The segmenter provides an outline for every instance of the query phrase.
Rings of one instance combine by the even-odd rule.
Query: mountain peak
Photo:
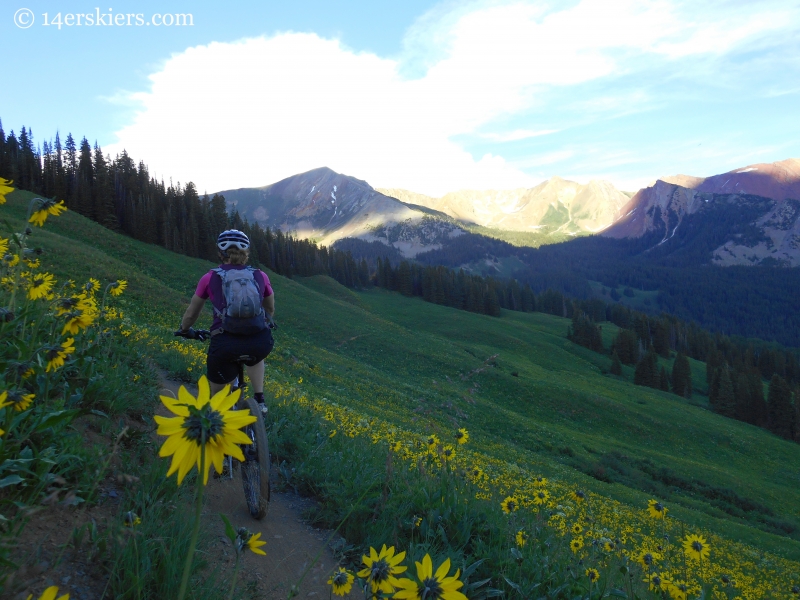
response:
[[[594,181],[584,185],[557,176],[553,176],[534,187],[509,190],[460,190],[435,198],[400,189],[379,189],[384,193],[407,202],[437,210],[461,221],[491,228],[512,231],[533,232],[544,227],[549,231],[572,235],[599,231],[613,222],[621,206],[628,202],[628,197],[614,187],[610,182]]]
[[[619,238],[641,237],[649,232],[664,231],[664,237],[656,244],[661,245],[673,238],[686,218],[699,222],[709,223],[716,218],[717,238],[715,248],[708,256],[709,261],[720,266],[770,264],[800,266],[800,159],[789,159],[773,163],[759,163],[704,178],[682,175],[665,177],[638,191],[622,210],[622,217],[603,232],[604,236]],[[728,223],[727,230],[718,230],[721,222]]]

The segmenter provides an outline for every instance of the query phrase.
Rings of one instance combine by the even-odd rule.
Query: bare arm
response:
[[[275,311],[275,297],[274,293],[270,295],[263,298],[262,305],[265,311],[273,318]]]
[[[192,298],[191,301],[184,314],[181,321],[181,330],[184,331],[188,330],[198,319],[202,311],[205,301],[203,298],[201,298],[195,294]]]

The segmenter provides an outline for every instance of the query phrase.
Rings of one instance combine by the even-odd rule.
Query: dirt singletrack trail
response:
[[[210,554],[221,556],[220,565],[228,565],[232,572],[235,556],[234,551],[224,532],[224,525],[218,514],[226,514],[234,528],[243,526],[252,532],[261,534],[261,539],[268,543],[261,548],[267,553],[265,557],[246,552],[240,569],[238,590],[249,589],[252,598],[286,599],[292,586],[296,585],[305,570],[319,553],[319,558],[300,584],[298,598],[330,598],[330,586],[326,583],[337,563],[331,551],[326,545],[330,532],[313,528],[302,520],[301,512],[313,502],[293,494],[272,491],[269,511],[264,519],[257,521],[250,516],[244,497],[240,469],[236,468],[233,480],[210,478],[206,488],[203,515],[205,522],[211,524],[214,537]],[[181,383],[167,379],[162,372],[160,395],[176,396]],[[355,586],[347,598],[361,597]],[[197,394],[196,388],[186,386],[191,393]],[[160,414],[168,414],[161,406]]]

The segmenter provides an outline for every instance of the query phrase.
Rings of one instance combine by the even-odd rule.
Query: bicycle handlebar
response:
[[[211,332],[208,330],[196,330],[192,328],[187,329],[189,330],[177,330],[174,332],[174,336],[183,337],[187,339],[196,339],[201,341],[205,341],[211,337]]]
[[[208,330],[196,330],[190,327],[188,330],[183,330],[179,329],[174,332],[174,336],[203,341],[210,339],[212,333]],[[278,328],[278,325],[270,315],[266,315],[267,325],[270,330],[274,330]]]

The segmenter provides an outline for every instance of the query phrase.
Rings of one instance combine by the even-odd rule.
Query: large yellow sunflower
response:
[[[548,491],[543,489],[539,489],[534,493],[533,500],[534,504],[539,505],[546,504],[550,496]]]
[[[676,580],[672,581],[668,584],[668,589],[670,596],[673,600],[688,600],[689,588],[685,581],[681,580]]]
[[[69,338],[61,344],[48,347],[45,356],[47,361],[46,372],[54,371],[58,368],[64,365],[66,357],[75,351],[74,344],[74,338]]]
[[[5,196],[10,193],[16,189],[10,185],[14,182],[3,178],[0,178],[0,205],[5,204],[6,200]]]
[[[40,227],[44,224],[49,214],[50,215],[57,216],[67,210],[63,200],[56,203],[55,200],[49,199],[41,202],[39,209],[34,212],[29,219],[30,222]]]
[[[84,284],[83,289],[87,292],[93,294],[99,291],[101,286],[100,281],[94,278],[89,278],[88,282]]]
[[[668,511],[668,509],[660,502],[654,499],[648,500],[648,514],[653,518],[660,519],[664,519]]]
[[[7,252],[9,247],[9,240],[4,238],[0,238],[0,257],[4,256]]]
[[[425,443],[428,451],[432,453],[435,452],[440,442],[438,438],[434,433],[425,439]]]
[[[340,567],[337,571],[332,574],[327,583],[332,586],[332,591],[334,595],[341,596],[347,595],[350,591],[355,577],[345,569]]]
[[[516,497],[508,496],[501,503],[501,507],[504,513],[511,514],[519,508],[519,502]]]
[[[469,433],[465,428],[461,428],[456,431],[455,437],[459,445],[467,443],[469,439]]]
[[[575,553],[579,552],[584,546],[584,541],[582,536],[577,536],[571,540],[570,545],[570,549]]]
[[[127,280],[118,280],[110,284],[110,288],[109,293],[113,296],[120,296],[127,287]]]
[[[75,335],[93,323],[99,314],[97,308],[96,302],[93,298],[83,293],[70,299],[71,303],[63,299],[61,300],[57,309],[59,316],[66,316],[67,320],[62,330],[62,335],[68,333]],[[67,313],[66,306],[71,305],[72,310]]]
[[[516,545],[523,549],[527,542],[529,535],[523,530],[519,529],[516,534],[515,539]]]
[[[48,273],[38,273],[34,275],[30,281],[28,289],[28,298],[34,300],[47,296],[55,282],[53,275]]]
[[[158,426],[157,433],[167,437],[159,452],[160,457],[172,456],[172,462],[167,477],[178,471],[178,486],[194,465],[201,466],[201,450],[204,439],[206,457],[202,483],[207,484],[211,464],[217,472],[222,473],[224,455],[230,455],[243,462],[245,458],[237,444],[249,444],[253,441],[240,429],[257,420],[245,410],[231,410],[240,397],[241,389],[230,394],[230,386],[226,386],[211,398],[208,380],[204,376],[198,381],[198,398],[191,395],[184,386],[179,389],[178,400],[167,396],[160,397],[163,404],[177,417],[154,416]]]
[[[705,538],[696,534],[690,534],[684,539],[683,544],[684,552],[689,559],[698,561],[707,560],[710,552],[710,548]]]
[[[17,391],[11,393],[8,400],[10,404],[13,404],[15,411],[20,412],[24,411],[32,404],[35,394],[31,393],[27,393],[27,394]],[[0,407],[2,407],[3,403],[0,403]]]
[[[649,584],[650,591],[657,592],[668,591],[670,584],[669,573],[655,573],[643,581]]]
[[[395,555],[395,550],[394,546],[387,548],[384,543],[379,554],[372,546],[369,556],[363,555],[362,560],[365,568],[358,572],[358,576],[367,579],[370,583],[373,595],[379,590],[386,594],[391,594],[399,585],[399,580],[394,576],[406,571],[408,567],[399,565],[407,555],[405,551]]]
[[[418,582],[407,578],[399,580],[399,589],[393,597],[399,599],[424,600],[467,600],[466,596],[458,591],[464,584],[459,580],[460,570],[457,570],[454,576],[448,577],[447,575],[450,569],[450,558],[445,560],[434,573],[432,561],[430,555],[426,554],[421,563],[416,561],[417,575]]]
[[[652,568],[657,561],[661,559],[661,555],[656,552],[652,552],[644,550],[638,555],[637,560],[644,570],[648,570]]]
[[[3,262],[5,267],[11,268],[16,266],[20,261],[19,255],[15,254],[11,255],[6,253],[3,257]]]

